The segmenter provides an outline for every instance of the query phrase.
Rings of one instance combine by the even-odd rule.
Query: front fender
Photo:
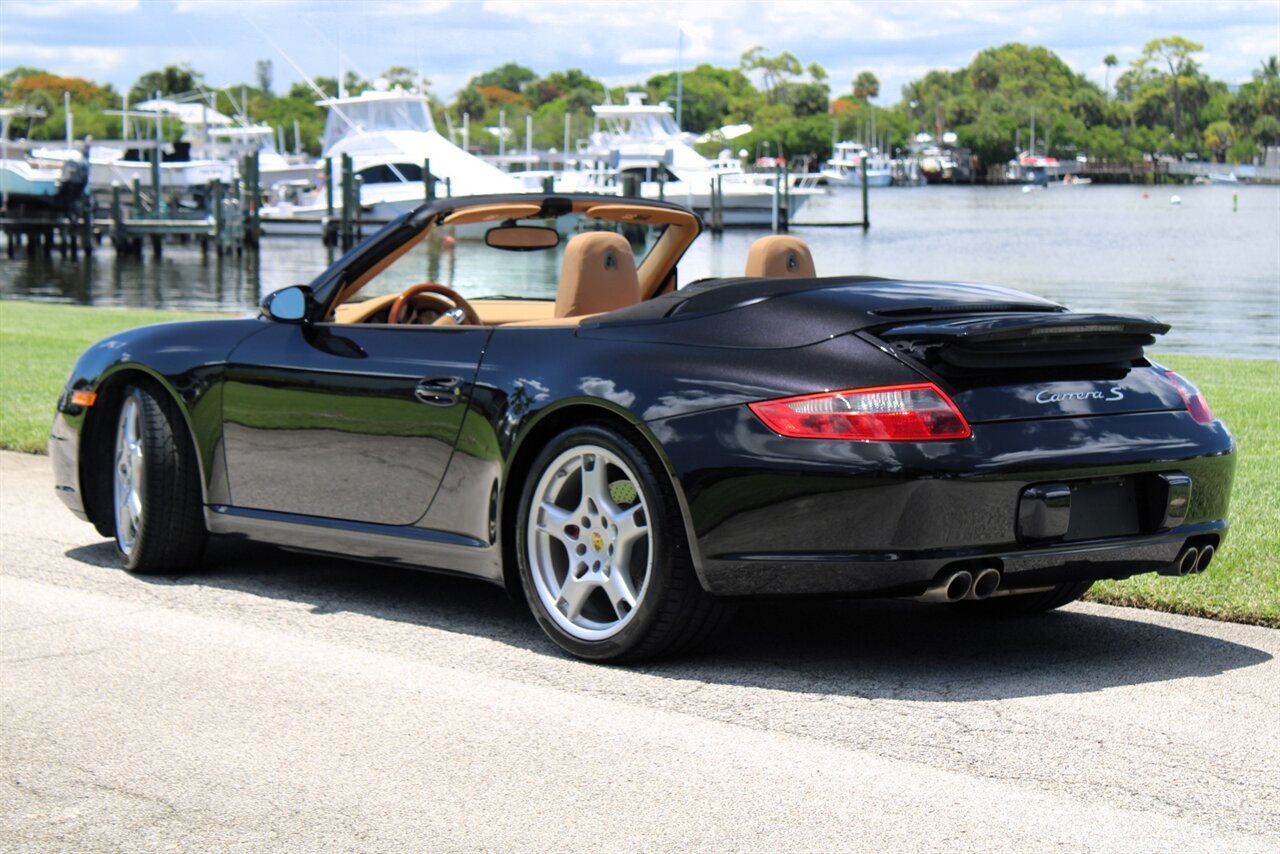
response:
[[[177,403],[196,448],[205,501],[216,501],[226,493],[226,481],[221,460],[221,378],[228,354],[244,339],[266,326],[257,318],[166,323],[122,331],[92,345],[77,359],[58,402],[49,445],[58,493],[75,513],[95,521],[95,474],[110,438],[110,424],[120,392],[133,379],[145,377],[170,394]],[[90,408],[72,402],[73,391],[94,392],[96,399]]]

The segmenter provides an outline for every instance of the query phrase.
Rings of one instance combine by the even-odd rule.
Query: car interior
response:
[[[690,212],[621,201],[575,200],[570,213],[549,220],[538,204],[515,202],[459,208],[427,223],[419,234],[341,290],[331,305],[331,320],[339,324],[531,326],[574,326],[588,318],[627,307],[676,288],[675,264],[700,232],[698,220]],[[787,235],[772,235],[758,239],[749,250],[745,270],[747,277],[814,277],[816,273],[810,250],[802,239]],[[526,293],[504,293],[511,284]],[[504,294],[492,293],[498,281]]]

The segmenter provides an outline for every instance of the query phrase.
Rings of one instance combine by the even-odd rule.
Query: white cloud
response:
[[[403,16],[436,15],[446,12],[454,6],[453,0],[385,0],[385,2],[374,3],[369,10],[373,15],[390,16]]]
[[[56,18],[72,16],[99,14],[116,15],[134,13],[140,8],[140,0],[5,0],[4,5],[5,13],[28,18]]]
[[[249,12],[260,13],[307,5],[306,0],[173,0],[173,11],[177,14],[199,14],[223,16]]]
[[[109,74],[124,63],[127,53],[124,49],[82,45],[62,45],[55,47],[26,43],[6,43],[0,46],[0,67],[22,64],[40,64],[61,75],[83,77]]]
[[[736,66],[742,53],[759,43],[770,55],[789,50],[806,66],[815,61],[828,70],[834,95],[846,92],[855,73],[870,69],[882,82],[881,104],[897,102],[902,85],[933,68],[962,69],[979,50],[1019,39],[1044,45],[1101,84],[1105,71],[1100,58],[1115,52],[1125,66],[1151,38],[1179,34],[1207,46],[1202,57],[1206,73],[1229,82],[1245,81],[1261,59],[1280,50],[1276,1],[1216,0],[1211,5],[1150,0],[1086,0],[1077,4],[1039,0],[790,0],[689,0],[648,3],[639,14],[615,0],[261,0],[23,0],[0,0],[5,25],[0,38],[22,43],[0,47],[0,63],[34,63],[127,86],[142,72],[173,61],[190,61],[212,81],[251,79],[254,60],[270,56],[276,64],[275,89],[282,90],[299,77],[270,42],[275,40],[308,75],[335,75],[339,44],[347,67],[368,77],[393,64],[422,67],[437,95],[447,101],[469,76],[513,60],[542,73],[575,66],[611,85],[631,84],[673,69],[681,59],[686,70],[704,62],[723,67]],[[123,12],[146,11],[146,27]],[[260,26],[270,40],[245,27],[246,18]]]

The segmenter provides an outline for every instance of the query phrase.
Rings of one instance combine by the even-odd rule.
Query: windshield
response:
[[[370,281],[351,300],[362,301],[403,291],[411,285],[427,282],[444,284],[470,299],[501,296],[517,298],[555,300],[565,246],[575,234],[593,231],[612,231],[626,236],[639,267],[666,227],[596,220],[574,213],[554,218],[520,220],[521,225],[554,227],[560,233],[560,243],[550,250],[514,251],[493,248],[484,243],[485,232],[501,224],[495,222],[435,227],[427,237],[402,255]]]

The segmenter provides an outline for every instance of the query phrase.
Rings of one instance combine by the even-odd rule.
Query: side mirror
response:
[[[311,290],[308,286],[298,285],[284,288],[267,295],[261,302],[261,310],[269,318],[279,322],[299,324],[308,322],[314,302]]]

